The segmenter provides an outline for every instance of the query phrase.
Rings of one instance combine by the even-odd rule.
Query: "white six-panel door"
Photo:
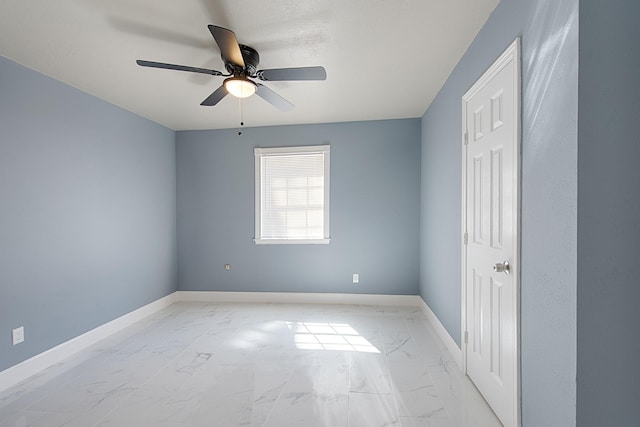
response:
[[[518,392],[519,257],[519,80],[519,40],[509,48],[463,97],[464,142],[463,177],[464,200],[463,225],[463,310],[466,371],[504,425],[508,427],[519,425]]]

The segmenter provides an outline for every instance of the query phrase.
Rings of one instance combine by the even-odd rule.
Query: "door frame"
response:
[[[514,177],[513,175],[515,196],[513,200],[514,228],[516,239],[511,267],[514,283],[514,306],[516,310],[515,321],[516,344],[514,369],[515,391],[514,425],[521,426],[521,387],[520,348],[521,344],[520,335],[520,281],[521,217],[521,101],[521,44],[519,36],[482,75],[462,97],[462,120],[461,133],[462,155],[462,195],[461,230],[461,296],[462,300],[461,319],[461,334],[462,370],[467,376],[467,285],[466,281],[467,259],[467,172],[468,164],[467,143],[468,139],[467,124],[468,115],[466,105],[469,100],[507,65],[511,62],[515,63],[514,70],[514,115],[516,122],[514,128]]]

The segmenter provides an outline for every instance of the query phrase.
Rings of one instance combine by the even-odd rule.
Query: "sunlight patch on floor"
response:
[[[349,351],[371,353],[381,353],[378,349],[348,324],[344,323],[308,322],[286,322],[287,326],[294,334],[295,345],[298,349],[315,350],[324,350]]]

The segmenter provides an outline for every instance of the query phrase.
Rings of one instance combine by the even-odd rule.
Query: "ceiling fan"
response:
[[[225,28],[213,25],[207,25],[220,50],[227,74],[215,70],[142,60],[135,61],[139,66],[192,72],[227,77],[221,86],[216,90],[199,105],[214,106],[228,94],[232,95],[238,98],[247,98],[255,93],[266,101],[282,111],[290,111],[295,106],[272,90],[262,84],[251,80],[256,79],[263,81],[310,81],[326,79],[326,70],[321,66],[257,70],[259,56],[258,52],[250,46],[239,44],[233,31]]]

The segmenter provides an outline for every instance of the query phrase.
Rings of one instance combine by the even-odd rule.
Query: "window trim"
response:
[[[254,174],[254,178],[255,184],[254,189],[255,203],[254,207],[255,215],[255,231],[254,242],[259,245],[266,244],[326,244],[330,243],[330,230],[329,226],[330,200],[330,145],[317,145],[315,146],[271,147],[267,148],[258,147],[254,148],[255,163]],[[261,219],[262,215],[261,196],[261,160],[264,155],[272,156],[277,155],[316,154],[324,153],[324,195],[323,218],[324,238],[320,239],[277,239],[261,238]]]

